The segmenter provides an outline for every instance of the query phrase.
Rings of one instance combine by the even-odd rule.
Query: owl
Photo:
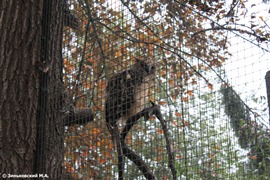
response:
[[[133,116],[140,112],[144,109],[145,105],[149,100],[148,100],[150,88],[154,84],[155,66],[151,60],[141,60],[137,59],[135,64],[128,69],[118,73],[111,77],[107,84],[106,91],[106,100],[105,105],[106,123],[107,127],[112,137],[113,143],[117,150],[118,156],[118,180],[124,180],[124,155],[122,150],[123,146],[123,142],[120,135],[120,124],[124,126],[128,118]]]
[[[106,112],[106,123],[109,130],[112,134],[112,129],[116,126],[122,124],[123,126],[128,118],[133,116],[140,112],[144,109],[145,105],[149,100],[150,87],[154,86],[154,77],[156,68],[152,60],[142,60],[136,59],[136,63],[128,69],[118,73],[111,77],[107,84],[106,91],[105,114]]]

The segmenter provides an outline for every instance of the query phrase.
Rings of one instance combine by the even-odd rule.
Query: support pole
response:
[[[268,104],[269,116],[269,127],[270,125],[270,71],[267,71],[266,75],[265,76],[266,85],[267,95]]]

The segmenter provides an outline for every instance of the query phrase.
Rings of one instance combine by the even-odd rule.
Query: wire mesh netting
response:
[[[269,6],[268,2],[220,1],[161,1],[87,0],[71,0],[66,2],[78,23],[74,28],[65,27],[63,55],[64,61],[64,81],[68,99],[71,106],[71,115],[66,121],[65,135],[64,174],[71,179],[265,179],[269,178],[270,156],[270,140],[265,75],[270,68],[268,63],[269,49],[267,42],[269,38]]]

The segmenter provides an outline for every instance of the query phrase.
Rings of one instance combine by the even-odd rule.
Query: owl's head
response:
[[[156,68],[153,61],[151,60],[143,60],[136,58],[136,64],[134,66],[136,69],[137,67],[139,71],[140,70],[147,74],[147,75],[154,74]]]

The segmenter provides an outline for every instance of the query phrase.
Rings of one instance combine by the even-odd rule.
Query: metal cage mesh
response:
[[[154,86],[147,87],[150,92],[145,99],[144,108],[152,107],[151,102],[159,106],[167,127],[170,142],[171,154],[166,149],[167,143],[164,136],[164,130],[159,120],[152,113],[148,120],[139,119],[127,135],[125,142],[129,148],[136,152],[157,179],[173,179],[172,171],[169,167],[169,155],[173,156],[177,179],[253,179],[270,177],[267,169],[270,165],[269,132],[266,92],[264,77],[270,66],[268,62],[269,48],[262,42],[258,44],[255,38],[240,31],[232,30],[238,28],[225,29],[221,22],[214,21],[212,15],[207,14],[202,7],[198,11],[198,6],[182,1],[126,1],[111,0],[105,1],[77,0],[71,0],[67,2],[70,10],[76,16],[79,22],[79,26],[76,30],[65,26],[63,55],[64,61],[64,81],[71,112],[80,112],[85,109],[92,110],[87,112],[90,118],[76,116],[66,124],[65,135],[64,173],[71,179],[118,179],[117,156],[117,150],[111,139],[111,135],[106,127],[105,112],[106,87],[111,77],[132,67],[136,62],[136,58],[145,60],[152,59],[156,68]],[[124,179],[144,179],[144,175],[140,168],[129,159],[125,157],[124,164]],[[238,18],[227,16],[220,20],[236,26]],[[208,7],[217,7],[222,4],[230,10],[230,5],[223,2],[213,2]],[[236,6],[239,12],[246,10],[240,8],[241,3]],[[267,11],[262,4],[257,4],[262,8],[260,12]],[[251,15],[260,11],[253,11]]]

